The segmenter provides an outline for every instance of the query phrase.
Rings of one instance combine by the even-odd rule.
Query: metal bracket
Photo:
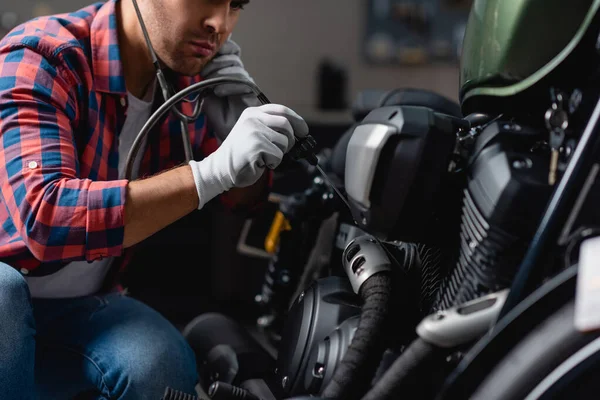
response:
[[[500,313],[508,294],[509,290],[505,290],[488,295],[449,309],[441,311],[426,317],[417,327],[417,334],[424,340],[430,343],[443,348],[452,348],[469,342],[477,339],[485,334],[490,329]]]
[[[259,258],[266,259],[272,259],[273,255],[261,248],[250,246],[246,243],[250,230],[252,226],[253,220],[249,219],[244,223],[237,245],[237,251],[241,254],[246,256]],[[272,203],[277,204],[287,197],[282,195],[273,193],[269,195],[268,201]]]

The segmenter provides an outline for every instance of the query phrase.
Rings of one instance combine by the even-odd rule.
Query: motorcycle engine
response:
[[[416,278],[421,289],[421,300],[430,299],[421,308],[427,313],[465,302],[505,288],[510,285],[549,199],[553,186],[547,181],[550,162],[548,149],[538,145],[548,133],[510,122],[495,121],[479,128],[468,150],[462,173],[451,170],[452,154],[458,153],[457,132],[462,127],[450,117],[425,108],[411,107],[385,107],[371,112],[356,129],[348,147],[345,181],[353,215],[362,230],[388,240],[399,240],[415,244],[419,254],[411,268],[417,270]]]
[[[497,121],[485,127],[476,140],[467,168],[467,180],[462,203],[458,258],[454,267],[444,281],[438,295],[435,309],[445,309],[508,287],[511,283],[548,202],[553,187],[548,182],[550,160],[547,149],[536,148],[541,132],[514,123]]]

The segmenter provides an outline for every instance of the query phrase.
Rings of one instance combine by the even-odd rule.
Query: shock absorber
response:
[[[265,242],[266,250],[274,254],[268,266],[260,292],[255,298],[261,310],[261,314],[257,321],[258,327],[263,330],[267,330],[276,342],[279,338],[279,333],[283,323],[282,317],[288,309],[315,242],[322,223],[334,213],[338,206],[339,201],[331,189],[322,178],[317,176],[313,180],[311,186],[303,192],[292,195],[283,200],[275,217],[268,237]]]

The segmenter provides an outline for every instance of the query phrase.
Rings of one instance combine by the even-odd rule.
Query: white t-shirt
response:
[[[101,260],[91,262],[83,261],[71,262],[55,273],[44,277],[25,277],[28,283],[32,298],[69,298],[87,296],[99,291],[114,259],[109,257]],[[128,92],[128,105],[127,116],[122,130],[118,138],[118,148],[119,160],[118,167],[120,180],[124,177],[127,156],[137,135],[143,127],[151,115],[155,89],[155,81],[150,86],[142,101]],[[144,139],[141,148],[136,157],[134,165],[133,175],[134,179],[138,172],[140,163],[144,153],[146,143]]]

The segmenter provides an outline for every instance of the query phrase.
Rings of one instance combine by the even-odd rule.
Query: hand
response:
[[[263,174],[265,168],[275,169],[281,162],[284,155],[291,150],[295,143],[294,135],[300,138],[306,136],[309,130],[305,121],[294,111],[284,106],[275,104],[269,104],[258,107],[250,107],[245,110],[228,136],[216,151],[200,162],[190,161],[199,198],[199,209],[216,196],[235,187],[246,187],[255,183]]]
[[[248,86],[241,84],[223,84],[214,88],[214,92],[206,95],[203,100],[202,112],[205,114],[210,126],[220,143],[228,136],[244,110],[249,107],[259,106],[260,102],[255,94]],[[227,76],[241,78],[254,82],[245,69],[240,57],[241,49],[236,43],[229,39],[225,43],[214,58],[202,71],[201,75],[204,79],[208,79]]]
[[[241,53],[240,47],[229,38],[222,46],[212,60],[205,66],[200,75],[205,79],[209,79],[221,77],[233,77],[248,80],[254,83],[254,81],[245,69],[240,57]],[[252,94],[253,92],[248,86],[241,84],[223,84],[215,87],[214,92],[217,97],[225,97]]]

